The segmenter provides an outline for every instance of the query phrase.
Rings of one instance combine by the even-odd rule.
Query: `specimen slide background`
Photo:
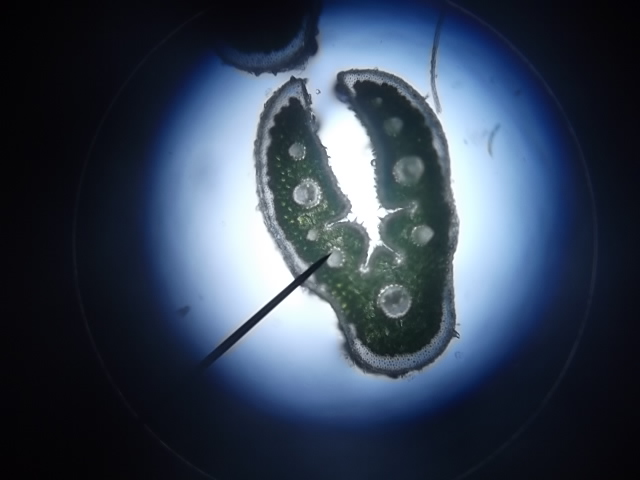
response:
[[[6,118],[16,134],[9,136],[4,168],[17,171],[17,177],[4,173],[9,192],[18,194],[7,203],[13,228],[5,226],[3,238],[16,243],[7,245],[9,286],[4,317],[11,360],[5,366],[7,380],[5,413],[18,428],[6,434],[12,438],[7,457],[26,473],[79,475],[88,478],[200,478],[143,431],[124,408],[99,367],[84,330],[74,292],[71,258],[71,217],[80,168],[95,129],[113,95],[142,57],[176,26],[201,9],[205,2],[119,1],[97,2],[75,9],[61,5],[36,6],[8,14],[20,32],[6,45],[18,52],[18,63],[9,73],[8,99],[21,105]],[[637,235],[631,189],[637,179],[637,149],[632,149],[634,119],[629,75],[632,69],[631,13],[619,5],[604,9],[566,0],[509,2],[469,0],[458,2],[497,29],[529,59],[559,99],[577,133],[592,176],[598,210],[600,250],[595,297],[585,336],[566,378],[537,421],[499,457],[469,478],[579,478],[585,475],[619,475],[630,479],[638,464],[622,453],[639,425],[635,399],[639,374],[635,343],[639,329],[631,296],[635,277],[631,274]]]

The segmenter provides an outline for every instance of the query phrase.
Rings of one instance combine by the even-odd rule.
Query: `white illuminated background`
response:
[[[576,167],[558,146],[558,137],[568,133],[554,130],[558,114],[544,87],[522,59],[498,37],[452,8],[444,20],[437,59],[437,88],[442,108],[439,116],[449,143],[453,193],[460,222],[459,239],[454,262],[455,305],[459,335],[436,363],[409,377],[395,380],[363,373],[345,358],[336,316],[328,304],[299,288],[210,369],[210,374],[222,376],[263,408],[326,421],[370,421],[406,416],[418,410],[431,410],[467,391],[501,365],[536,326],[538,308],[547,301],[541,285],[547,266],[545,256],[564,214],[561,202],[564,180]],[[192,345],[194,358],[203,357],[293,279],[258,211],[253,149],[259,115],[269,95],[292,75],[307,78],[314,112],[320,123],[319,135],[327,150],[339,183],[354,205],[353,215],[374,231],[378,204],[375,197],[369,140],[358,120],[333,94],[333,85],[338,71],[353,68],[376,68],[400,76],[422,94],[435,111],[430,83],[430,61],[438,10],[413,5],[409,8],[353,9],[327,8],[320,18],[319,51],[302,70],[274,75],[264,74],[257,77],[223,64],[215,55],[203,59],[193,72],[187,72],[187,85],[165,124],[154,151],[157,164],[148,210],[147,232],[168,307],[192,306],[187,318],[174,327],[176,336]],[[489,138],[496,131],[489,152]]]

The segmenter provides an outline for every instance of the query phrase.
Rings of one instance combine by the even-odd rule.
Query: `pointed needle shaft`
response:
[[[291,293],[307,279],[326,262],[330,254],[323,257],[310,266],[307,270],[300,275],[283,290],[235,331],[209,354],[198,364],[197,371],[202,372],[232,347],[236,343]]]

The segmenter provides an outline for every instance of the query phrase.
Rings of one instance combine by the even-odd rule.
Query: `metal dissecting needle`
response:
[[[324,264],[331,254],[328,254],[320,259],[310,266],[307,270],[297,277],[284,289],[242,325],[235,331],[200,362],[197,367],[198,372],[202,372],[206,369],[226,352],[236,343],[290,294]]]
[[[185,389],[190,390],[197,382],[196,378],[201,376],[203,372],[225,353],[298,287],[302,284],[326,262],[330,254],[321,258],[313,264],[304,272],[298,276],[286,287],[243,324],[202,360],[197,364],[196,368],[182,374],[178,380],[162,387],[156,396],[156,408],[164,408],[169,403],[186,395]],[[147,423],[147,415],[140,411],[139,418],[143,423]]]

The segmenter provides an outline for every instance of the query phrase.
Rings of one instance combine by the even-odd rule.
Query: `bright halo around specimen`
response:
[[[328,155],[317,134],[317,121],[311,109],[311,98],[306,89],[306,80],[292,77],[269,98],[260,119],[254,151],[260,207],[266,224],[293,275],[298,275],[317,259],[330,252],[329,267],[320,270],[305,284],[310,290],[328,302],[336,312],[351,357],[364,371],[398,377],[426,366],[443,353],[456,332],[453,284],[453,261],[458,235],[458,221],[451,189],[448,148],[441,125],[423,97],[399,77],[379,70],[351,70],[338,73],[335,94],[354,112],[370,138],[375,157],[373,164],[378,199],[385,212],[379,223],[381,243],[370,250],[370,239],[362,225],[347,219],[352,204],[340,188],[328,161]]]

